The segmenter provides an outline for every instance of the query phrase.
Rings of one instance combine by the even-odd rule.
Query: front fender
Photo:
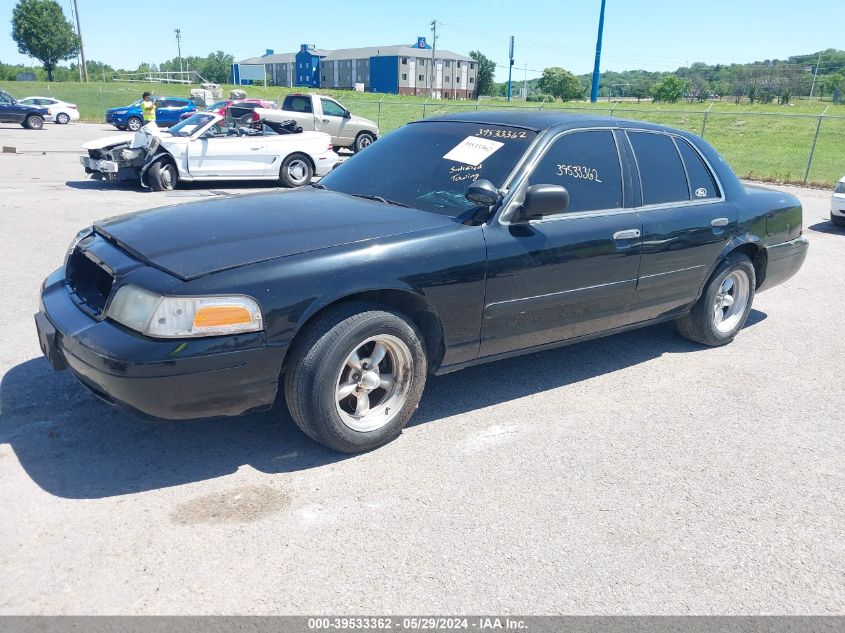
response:
[[[175,162],[174,158],[168,151],[159,149],[158,151],[151,153],[141,170],[140,175],[140,181],[142,188],[150,188],[146,181],[145,177],[151,165],[163,157],[167,157]],[[177,169],[181,170],[181,169],[177,162]]]

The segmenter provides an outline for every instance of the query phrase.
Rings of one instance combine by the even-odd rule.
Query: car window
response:
[[[54,105],[58,102],[52,99],[39,99],[38,101],[39,105]]]
[[[37,100],[29,98],[31,99],[23,99],[18,102],[18,103],[26,105],[35,105]]]
[[[688,201],[690,197],[686,174],[677,149],[672,138],[666,134],[645,132],[629,132],[628,135],[634,151],[639,170],[642,189],[643,205]]]
[[[346,110],[333,101],[326,99],[321,99],[321,104],[324,115],[343,117],[345,114]]]
[[[501,187],[536,136],[536,132],[508,126],[449,121],[425,121],[407,125],[387,135],[346,161],[320,181],[327,189],[360,196],[377,196],[419,209],[456,218],[479,208],[464,197],[467,187],[480,179],[490,180],[495,187]]]
[[[567,212],[620,208],[622,204],[622,183],[620,162],[617,147],[612,132],[607,130],[568,133],[558,138],[544,154],[529,178],[529,184],[557,184],[566,187],[570,201]]]
[[[841,181],[836,184],[834,191],[834,193],[845,193],[845,181]]]
[[[710,170],[704,162],[699,154],[692,148],[688,142],[680,138],[676,137],[675,142],[685,165],[689,182],[689,187],[692,194],[692,199],[704,199],[719,198],[721,194],[718,189],[715,179]]]
[[[4,91],[0,91],[0,103],[12,104],[15,102],[13,98],[9,94]]]
[[[293,111],[310,113],[312,110],[310,98],[302,97],[289,97],[285,99],[285,108]]]

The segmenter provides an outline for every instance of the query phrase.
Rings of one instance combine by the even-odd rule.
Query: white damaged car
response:
[[[278,181],[286,187],[299,187],[309,184],[313,177],[326,175],[339,160],[332,148],[331,136],[321,132],[304,132],[293,122],[231,120],[215,113],[201,112],[188,118],[164,132],[153,123],[147,124],[132,136],[126,134],[98,139],[82,145],[88,155],[79,157],[87,173],[109,181],[134,180],[156,191],[173,190],[180,182],[253,180]]]

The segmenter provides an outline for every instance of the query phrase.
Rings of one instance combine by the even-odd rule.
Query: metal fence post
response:
[[[425,118],[426,116],[426,106],[428,102],[429,99],[427,98],[422,107],[422,118]]]
[[[804,176],[803,183],[806,184],[808,180],[809,174],[811,167],[821,126],[823,118],[830,106],[828,105],[823,112],[819,115],[817,125],[813,139]]]
[[[616,101],[618,102],[614,102],[610,110],[609,116],[613,117],[613,112],[615,108],[618,104],[620,102]]]
[[[384,99],[384,95],[379,101],[378,103],[377,118],[377,127],[381,128],[380,127],[381,109],[381,107],[382,103]]]
[[[701,138],[704,138],[706,127],[707,120],[710,109],[714,106],[712,102],[704,113],[703,121],[702,126],[701,132],[700,134]]]

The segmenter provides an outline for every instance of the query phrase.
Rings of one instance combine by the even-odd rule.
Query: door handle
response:
[[[727,218],[721,217],[723,218],[717,218],[712,220],[711,222],[711,226],[714,227],[722,227],[726,226],[730,223],[729,222],[728,218]]]
[[[623,240],[636,239],[640,237],[641,233],[639,229],[629,229],[627,230],[618,231],[613,234],[613,240]]]
[[[251,146],[250,149],[253,150],[259,150],[263,148],[262,144],[257,146]]]
[[[324,119],[321,121],[325,124],[327,124],[331,122],[327,119]]]

